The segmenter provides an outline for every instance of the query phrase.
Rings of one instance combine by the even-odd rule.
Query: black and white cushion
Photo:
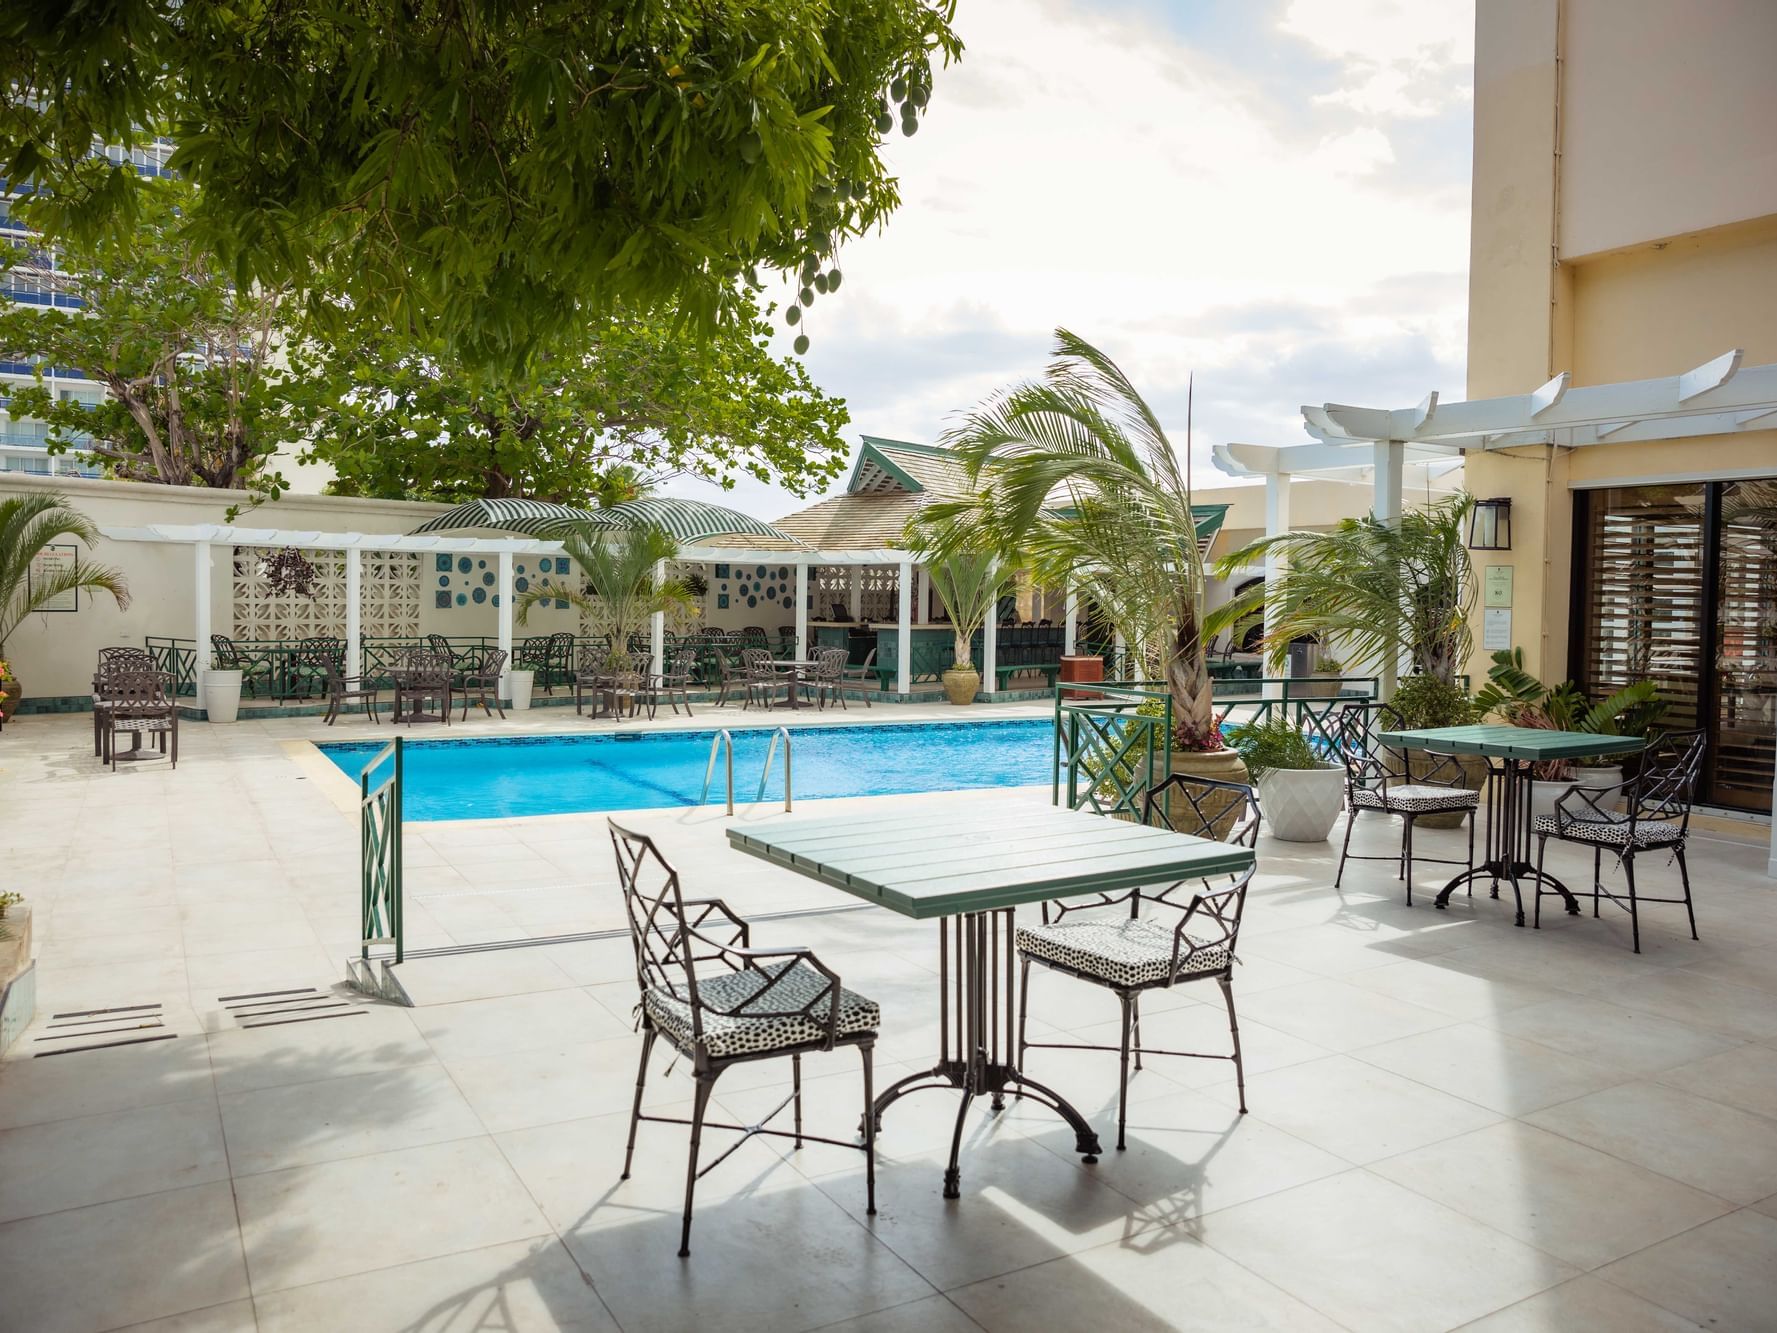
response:
[[[829,1009],[828,978],[799,960],[733,972],[713,972],[697,977],[698,994],[702,1010],[702,1042],[709,1057],[717,1059],[824,1042]],[[656,986],[643,993],[643,1007],[663,1036],[684,1051],[693,1050],[691,1007],[687,999]],[[876,1030],[881,1023],[878,1004],[842,987],[840,991],[837,1035],[842,1037]],[[796,1010],[818,999],[808,1015],[777,1016],[781,1011]],[[790,971],[767,991],[765,986],[788,967]],[[711,1013],[711,1008],[735,1011],[729,1014]]]
[[[1563,829],[1555,816],[1539,816],[1533,820],[1533,830],[1540,835],[1548,835],[1599,846],[1626,847],[1631,844],[1630,826],[1627,820],[1618,821],[1569,819]],[[1683,841],[1683,833],[1677,824],[1656,821],[1638,821],[1634,827],[1633,844],[1638,848],[1673,845]]]
[[[1021,925],[1015,935],[1017,949],[1035,959],[1056,963],[1072,971],[1099,978],[1117,986],[1138,986],[1159,981],[1171,974],[1175,928],[1148,920],[1123,918]],[[1209,943],[1187,934],[1189,945],[1180,947],[1181,976],[1219,971],[1229,966],[1230,956],[1226,943]]]
[[[1358,788],[1351,794],[1355,808],[1379,810],[1395,813],[1422,813],[1472,809],[1478,807],[1479,793],[1472,790],[1431,785],[1406,784],[1382,789]]]

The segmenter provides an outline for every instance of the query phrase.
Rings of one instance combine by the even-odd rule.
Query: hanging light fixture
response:
[[[1485,550],[1508,551],[1512,549],[1511,514],[1512,502],[1510,498],[1500,497],[1476,501],[1472,507],[1467,545],[1470,550]]]

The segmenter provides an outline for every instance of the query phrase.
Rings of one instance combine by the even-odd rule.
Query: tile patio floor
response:
[[[1330,849],[1263,842],[1237,979],[1252,1114],[1240,1118],[1225,1064],[1157,1060],[1133,1081],[1129,1151],[1084,1168],[1057,1122],[1026,1104],[970,1121],[960,1202],[938,1197],[953,1101],[937,1093],[901,1101],[885,1122],[877,1218],[866,1219],[856,1154],[755,1139],[701,1183],[692,1260],[675,1258],[685,1136],[674,1127],[644,1126],[634,1178],[617,1181],[637,1049],[627,943],[601,940],[421,958],[403,969],[417,1008],[371,1005],[340,1019],[243,1029],[221,996],[336,983],[356,929],[356,831],[336,789],[292,741],[378,734],[354,719],[328,733],[309,718],[186,729],[182,766],[104,773],[90,755],[88,719],[28,717],[0,741],[0,856],[35,908],[41,1013],[155,1002],[174,1041],[32,1060],[41,1019],[0,1065],[0,1329],[47,1333],[105,1330],[733,1330],[1212,1329],[1762,1330],[1777,1327],[1777,898],[1757,835],[1693,840],[1701,943],[1688,940],[1679,908],[1649,909],[1641,958],[1629,953],[1626,921],[1546,916],[1542,932],[1514,930],[1504,903],[1404,904],[1386,865],[1355,863],[1335,894]],[[409,826],[409,947],[495,942],[616,927],[619,907],[602,815]],[[766,921],[755,942],[808,944],[884,1009],[883,1082],[929,1058],[936,1043],[934,928],[870,909]],[[725,848],[722,816],[701,811],[646,815],[697,891],[718,892],[746,914],[844,906],[847,899]],[[1116,1003],[1096,990],[1040,973],[1033,982],[1032,1035],[1114,1041]],[[1115,1056],[1035,1051],[1029,1065],[1106,1128],[1114,1124]],[[1224,1041],[1218,994],[1207,986],[1144,1005],[1152,1042]],[[845,1133],[858,1113],[856,1059],[843,1052],[810,1060],[809,1128]],[[745,1121],[775,1104],[781,1064],[735,1069],[717,1087],[722,1113]],[[687,1099],[691,1081],[659,1062],[650,1088],[656,1108]],[[949,709],[880,707],[829,721],[955,716]],[[511,731],[588,726],[553,710],[513,719]],[[1359,823],[1358,848],[1384,850],[1395,831],[1375,818]],[[957,801],[1047,800],[1046,790],[958,794]],[[1455,845],[1421,832],[1424,854]],[[802,803],[810,814],[864,803]]]

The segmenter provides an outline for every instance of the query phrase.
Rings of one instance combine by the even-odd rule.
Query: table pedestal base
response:
[[[1498,898],[1500,881],[1510,882],[1515,898],[1515,925],[1522,928],[1526,923],[1521,888],[1526,881],[1545,884],[1563,898],[1568,914],[1578,916],[1580,908],[1571,891],[1555,876],[1539,868],[1529,860],[1533,834],[1530,804],[1530,763],[1509,758],[1491,766],[1487,790],[1487,828],[1486,861],[1452,878],[1438,893],[1434,906],[1444,910],[1456,888],[1484,879],[1491,881],[1490,897]]]
[[[1101,1142],[1082,1114],[1057,1092],[1023,1075],[1016,1066],[1016,969],[1013,911],[1005,909],[956,916],[940,923],[940,1059],[931,1069],[901,1078],[875,1099],[873,1114],[880,1132],[883,1112],[904,1095],[929,1089],[948,1089],[962,1092],[944,1177],[943,1198],[960,1197],[960,1146],[968,1112],[975,1098],[989,1096],[991,1112],[1003,1110],[1007,1091],[1045,1106],[1062,1118],[1076,1134],[1076,1150],[1087,1164],[1097,1163]]]

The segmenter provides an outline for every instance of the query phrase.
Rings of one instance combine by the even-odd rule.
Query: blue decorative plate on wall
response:
[[[528,579],[524,577],[519,577],[515,579],[514,587],[520,593],[528,591],[530,585]]]
[[[482,574],[482,585],[491,587],[496,581],[494,574],[490,572]]]
[[[455,604],[460,607],[467,605],[468,601],[466,594],[461,593],[457,593],[455,597]]]
[[[452,557],[447,554],[437,554],[435,557],[435,571],[443,573],[448,573],[452,568]]]
[[[458,560],[457,565],[458,572],[466,574],[470,572],[473,568],[473,562],[469,557],[463,556]]]
[[[487,595],[485,588],[476,587],[472,592],[471,596],[474,603],[481,604],[486,601]]]

